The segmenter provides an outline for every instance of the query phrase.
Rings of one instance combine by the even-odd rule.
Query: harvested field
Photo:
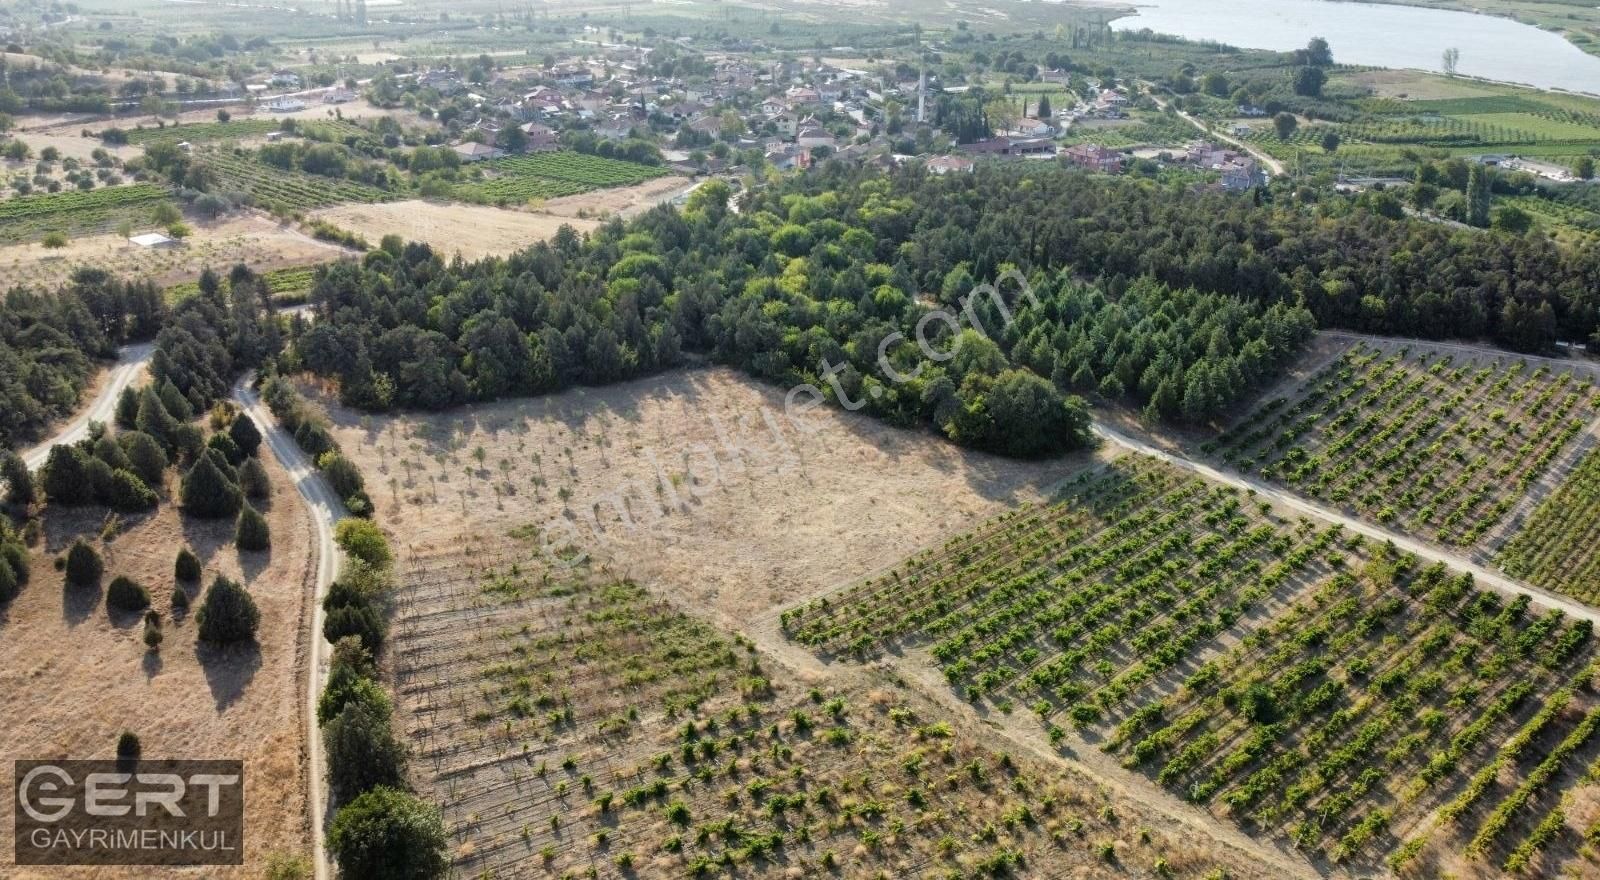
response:
[[[491,256],[505,256],[536,242],[552,237],[562,225],[570,225],[582,234],[598,226],[597,221],[546,216],[539,214],[486,207],[416,200],[377,204],[352,204],[316,211],[310,216],[358,234],[375,244],[386,234],[396,234],[408,241],[423,241],[445,254],[459,253],[468,260]]]
[[[561,217],[598,218],[613,215],[627,216],[644,211],[672,197],[691,185],[689,178],[678,176],[667,176],[628,186],[618,187],[546,200],[540,209],[544,213]]]
[[[270,456],[265,458],[274,493],[267,515],[275,544],[270,552],[241,554],[232,546],[233,523],[184,519],[167,499],[154,514],[122,517],[120,530],[104,547],[107,583],[118,574],[132,577],[149,589],[153,608],[162,615],[165,640],[158,654],[145,651],[139,613],[108,610],[103,589],[66,588],[51,561],[78,535],[99,536],[110,516],[99,507],[52,510],[45,517],[45,536],[31,558],[32,578],[19,597],[0,611],[0,692],[6,695],[6,711],[0,714],[0,753],[12,757],[110,758],[121,730],[138,733],[146,757],[243,759],[247,797],[245,866],[234,869],[206,869],[204,877],[259,878],[269,852],[300,854],[307,850],[303,725],[304,600],[313,585],[311,525],[289,478]],[[198,647],[193,609],[216,573],[235,578],[248,587],[262,615],[256,648]],[[203,584],[184,588],[193,603],[189,612],[172,613],[173,565],[177,548],[186,543],[196,551],[206,569]],[[8,873],[7,877],[144,878],[151,869],[54,868],[36,873]],[[11,799],[0,810],[0,849],[11,854]]]
[[[410,551],[424,553],[466,534],[530,524],[543,528],[552,547],[572,543],[600,561],[614,560],[621,573],[674,592],[699,608],[739,621],[883,567],[916,548],[963,530],[1013,504],[1041,499],[1049,486],[1087,464],[1088,455],[1032,464],[964,451],[931,435],[888,427],[879,421],[824,406],[800,417],[815,433],[804,433],[784,418],[782,392],[721,368],[678,372],[599,389],[380,420],[335,410],[336,437],[365,473],[381,520]]]
[[[113,233],[73,239],[64,249],[48,250],[35,243],[0,247],[0,268],[11,282],[48,290],[62,285],[80,267],[102,268],[122,277],[148,279],[162,287],[196,279],[205,267],[224,269],[241,261],[259,272],[279,268],[325,262],[349,255],[349,251],[315,239],[257,214],[242,214],[207,223],[192,222],[193,234],[176,248],[144,249]],[[152,231],[149,226],[139,226],[135,232]]]

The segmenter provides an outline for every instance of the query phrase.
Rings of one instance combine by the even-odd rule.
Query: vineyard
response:
[[[281,306],[297,304],[306,300],[315,281],[317,266],[301,266],[272,270],[262,273],[261,277],[267,284],[275,303]],[[164,292],[168,302],[174,304],[198,293],[199,287],[197,281],[189,281],[167,287]],[[221,280],[222,289],[226,292],[230,283],[225,276]]]
[[[509,157],[485,163],[486,179],[461,185],[457,190],[463,199],[500,204],[519,204],[532,200],[571,195],[595,189],[636,184],[666,174],[665,170],[651,166],[568,151],[561,151]]]
[[[539,563],[527,529],[510,541],[479,540],[413,557],[398,600],[395,626],[397,698],[410,718],[414,763],[445,813],[457,876],[646,877],[786,876],[799,877],[1091,876],[1133,870],[1147,876],[1213,878],[1220,864],[1191,846],[1142,825],[1135,809],[1108,800],[1089,784],[980,745],[911,697],[883,689],[808,687],[794,681],[743,638],[724,636],[630,583],[584,572],[555,575]],[[1264,876],[1224,864],[1230,877]]]
[[[261,136],[280,129],[279,120],[260,118],[256,119],[236,119],[225,122],[205,122],[161,127],[135,128],[127,131],[129,144],[145,146],[161,143],[191,142],[195,143]]]
[[[1388,858],[1421,876],[1440,876],[1436,861],[1459,838],[1469,838],[1476,872],[1533,863],[1558,834],[1578,841],[1585,830],[1545,821],[1598,751],[1588,738],[1600,707],[1594,692],[1592,626],[1472,587],[1471,578],[1312,523],[1282,520],[1238,490],[1216,487],[1155,462],[1120,460],[1076,481],[1059,503],[1016,510],[835,595],[805,603],[783,614],[785,633],[824,656],[861,660],[892,652],[938,665],[948,683],[969,701],[1003,712],[1036,714],[1052,742],[1081,749],[1092,743],[1176,794],[1240,825],[1336,863],[1373,868]],[[1492,748],[1527,730],[1532,743],[1573,742],[1565,751],[1527,750],[1553,765],[1546,770]],[[1449,825],[1428,825],[1436,809],[1472,786],[1493,812],[1462,806]]]
[[[1513,356],[1466,356],[1401,347],[1390,351],[1363,343],[1349,349],[1289,397],[1273,399],[1205,448],[1240,470],[1257,473],[1321,501],[1356,510],[1376,522],[1450,545],[1471,546],[1498,523],[1574,437],[1596,416],[1600,395],[1588,374],[1530,364]]]
[[[1600,452],[1590,451],[1558,491],[1537,507],[1530,519],[1500,553],[1499,562],[1508,573],[1534,584],[1571,595],[1590,603],[1600,603]]]
[[[346,179],[328,177],[281,169],[259,162],[249,155],[231,151],[215,151],[204,154],[200,161],[216,175],[219,187],[224,190],[249,193],[259,207],[272,212],[295,213],[342,203],[372,203],[396,198],[395,194]]]
[[[155,205],[169,199],[170,193],[164,188],[151,184],[134,184],[86,191],[68,191],[19,197],[0,201],[0,242],[13,243],[32,240],[54,230],[73,235],[104,232],[124,220],[147,222]]]

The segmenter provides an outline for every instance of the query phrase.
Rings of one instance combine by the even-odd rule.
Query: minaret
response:
[[[924,56],[919,74],[918,98],[916,120],[919,124],[925,123],[926,71],[926,61]]]

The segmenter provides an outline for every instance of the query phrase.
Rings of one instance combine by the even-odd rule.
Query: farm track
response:
[[[53,446],[74,443],[86,436],[91,422],[110,423],[113,419],[117,400],[123,389],[128,388],[145,368],[154,352],[153,342],[124,347],[119,353],[118,362],[96,397],[83,411],[59,429],[53,437],[33,447],[22,454],[23,459],[30,470],[36,470],[44,464]]]
[[[303,706],[308,770],[307,780],[312,859],[315,880],[327,880],[332,874],[324,844],[324,828],[331,795],[326,783],[324,750],[316,715],[316,707],[328,666],[328,644],[322,636],[324,614],[322,601],[338,572],[339,560],[333,539],[333,525],[343,512],[342,502],[289,435],[279,425],[245,379],[235,387],[233,395],[245,415],[254,421],[267,444],[295,485],[312,520],[317,539],[317,576],[310,614],[309,649],[306,659],[306,694]]]

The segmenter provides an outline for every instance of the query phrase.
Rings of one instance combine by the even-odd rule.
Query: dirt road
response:
[[[24,452],[23,459],[29,469],[35,470],[43,466],[53,446],[74,443],[86,436],[91,422],[110,423],[114,417],[117,400],[123,389],[128,387],[144,369],[154,352],[154,343],[143,343],[122,348],[117,363],[95,399],[50,439]]]
[[[304,708],[308,757],[308,801],[311,811],[312,858],[316,880],[327,880],[331,873],[323,841],[330,794],[327,789],[323,745],[316,717],[316,706],[326,675],[330,647],[323,637],[323,599],[338,573],[339,558],[333,538],[334,523],[345,514],[342,502],[291,437],[278,424],[245,380],[237,384],[233,395],[245,414],[255,422],[266,442],[296,486],[312,517],[317,543],[317,575],[311,615],[310,647]]]
[[[1336,523],[1374,540],[1390,542],[1400,549],[1432,562],[1442,562],[1458,570],[1471,573],[1476,582],[1510,595],[1526,595],[1547,607],[1559,609],[1570,617],[1600,623],[1600,611],[1569,599],[1526,584],[1484,567],[1459,554],[1445,551],[1396,532],[1376,526],[1315,503],[1254,478],[1194,461],[1123,433],[1097,421],[1093,428],[1097,435],[1124,448],[1156,458],[1211,480],[1254,492],[1263,497],[1317,519]]]
[[[1209,137],[1217,139],[1237,147],[1253,157],[1267,168],[1269,176],[1285,176],[1287,172],[1283,164],[1268,154],[1236,138],[1212,130],[1203,122],[1183,110],[1173,110],[1177,115]],[[1159,97],[1150,86],[1146,84],[1148,95],[1164,110],[1168,108],[1168,102]]]

